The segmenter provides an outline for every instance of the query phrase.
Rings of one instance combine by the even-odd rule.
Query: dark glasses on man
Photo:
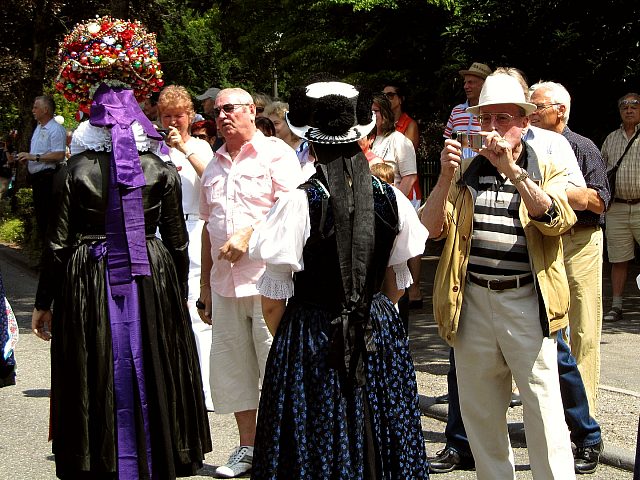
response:
[[[223,111],[227,114],[233,113],[236,109],[237,108],[241,106],[247,106],[251,104],[245,103],[236,104],[228,103],[230,104],[225,104],[220,107],[215,107],[213,111],[215,117],[217,118],[220,114],[221,111]]]
[[[635,99],[629,100],[630,99],[625,99],[620,102],[619,107],[622,108],[628,106],[633,106],[638,107],[636,106],[640,105],[640,100]]]

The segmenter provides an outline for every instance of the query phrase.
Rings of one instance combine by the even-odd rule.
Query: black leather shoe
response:
[[[429,461],[429,473],[445,473],[453,471],[457,469],[464,470],[475,469],[475,463],[472,456],[468,454],[460,454],[451,447],[448,447],[438,452],[437,452],[435,457]]]
[[[599,461],[599,457],[604,449],[603,441],[599,441],[601,442],[593,446],[581,447],[577,447],[574,456],[574,468],[576,474],[590,474],[596,471]]]
[[[449,398],[448,394],[443,394],[445,395],[442,395],[435,397],[434,402],[437,404],[448,404],[449,402]]]

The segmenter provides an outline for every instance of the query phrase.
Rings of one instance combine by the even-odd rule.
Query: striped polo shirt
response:
[[[481,131],[481,126],[476,116],[466,112],[466,110],[469,106],[468,101],[466,102],[455,106],[452,110],[444,131],[443,136],[446,138],[451,138],[452,132],[457,131],[455,132],[475,133]],[[465,148],[463,151],[463,158],[469,158],[477,154],[469,148]]]
[[[483,164],[479,171],[479,185],[478,194],[474,208],[474,220],[468,271],[472,273],[491,275],[519,275],[531,272],[525,234],[518,213],[521,197],[515,186],[492,165],[488,160],[479,157],[475,161],[482,160]]]

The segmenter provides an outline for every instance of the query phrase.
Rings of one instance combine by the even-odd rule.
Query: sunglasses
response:
[[[399,95],[398,94],[394,92],[382,92],[383,94],[386,98],[391,100],[392,99]]]
[[[519,116],[515,117],[507,113],[484,113],[476,116],[482,125],[486,125],[491,123],[493,118],[495,122],[498,126],[505,126],[509,125],[514,118],[519,118]]]
[[[227,114],[233,113],[236,109],[237,108],[241,106],[246,106],[251,105],[247,103],[235,104],[228,103],[230,104],[225,104],[220,107],[215,107],[213,110],[214,117],[216,118],[220,115],[221,111],[224,111],[226,115]]]
[[[632,100],[622,100],[619,105],[620,109],[621,108],[628,106],[633,106],[638,107],[636,106],[640,105],[640,100],[634,99]]]
[[[192,138],[193,137],[207,141],[209,138],[209,136],[205,134],[191,134]]]
[[[256,112],[259,113],[263,113],[265,109],[264,107],[258,106],[256,108]]]

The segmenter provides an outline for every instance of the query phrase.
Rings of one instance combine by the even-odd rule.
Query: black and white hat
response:
[[[292,132],[301,138],[313,143],[332,144],[341,144],[354,142],[370,133],[375,125],[375,117],[372,111],[372,98],[369,94],[359,92],[354,86],[341,82],[332,81],[315,83],[293,90],[289,98],[289,110],[286,114],[287,121]]]

